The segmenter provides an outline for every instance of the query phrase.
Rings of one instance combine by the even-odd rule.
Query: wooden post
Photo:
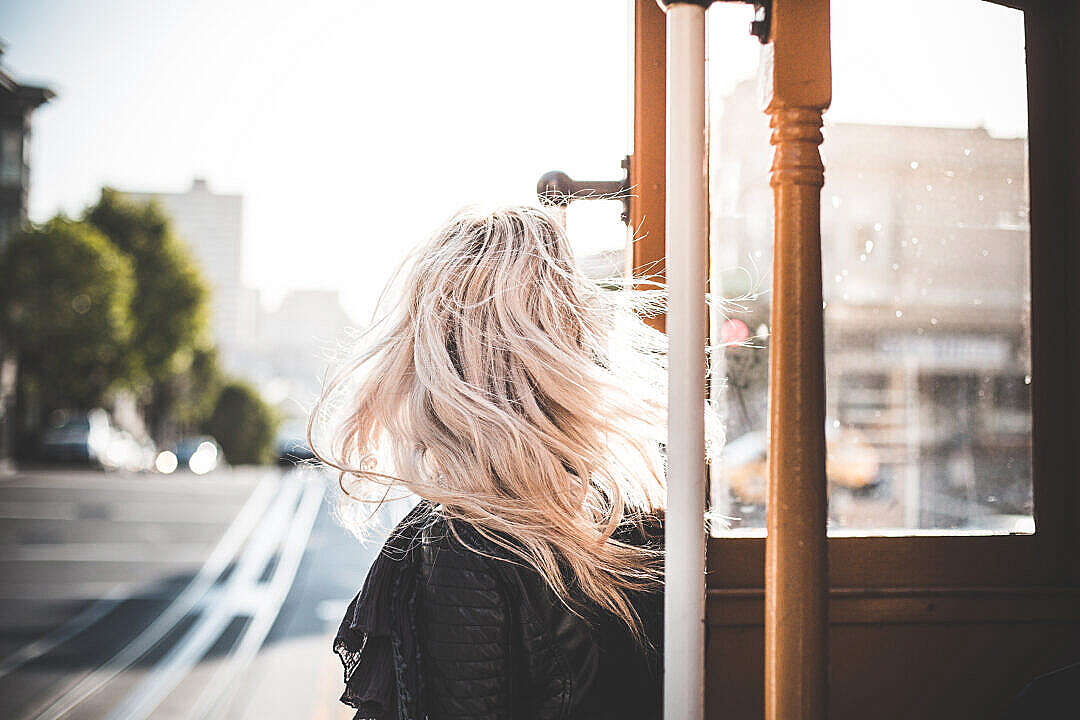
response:
[[[634,89],[634,108],[633,151],[631,158],[631,231],[634,241],[628,251],[628,275],[636,271],[652,277],[652,282],[664,283],[666,276],[665,236],[666,96],[666,22],[664,13],[655,0],[635,0]],[[663,332],[666,328],[664,314],[646,319],[648,324]],[[650,288],[656,285],[646,284],[640,287]]]
[[[772,63],[766,63],[768,90],[766,97],[775,152],[771,180],[775,203],[774,262],[769,395],[769,477],[766,554],[765,700],[766,720],[826,720],[827,714],[828,651],[825,438],[825,387],[820,224],[820,192],[825,179],[820,154],[822,115],[831,98],[828,0],[773,0],[770,45]]]

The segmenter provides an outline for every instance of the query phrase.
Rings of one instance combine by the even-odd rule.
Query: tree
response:
[[[228,461],[234,464],[260,464],[270,462],[274,459],[274,438],[279,420],[275,412],[250,385],[240,381],[232,381],[224,386],[218,398],[214,411],[205,427],[206,432],[215,437],[220,444]]]
[[[0,332],[17,359],[20,427],[16,431],[25,443],[27,432],[37,430],[45,413],[59,408],[89,409],[102,403],[110,389],[128,377],[132,365],[131,344],[133,325],[130,308],[135,289],[132,262],[91,225],[59,216],[45,224],[16,234],[0,256]]]
[[[133,343],[137,374],[149,389],[143,395],[151,433],[160,440],[165,424],[175,411],[175,398],[168,385],[175,377],[189,369],[197,349],[207,347],[209,290],[187,248],[177,239],[165,214],[154,203],[142,204],[129,201],[114,189],[104,188],[98,203],[86,211],[85,219],[99,229],[117,248],[132,260],[137,285],[132,307],[134,320]]]
[[[183,434],[191,434],[198,431],[208,422],[215,408],[218,398],[225,383],[225,377],[221,369],[219,357],[216,349],[212,347],[203,347],[194,350],[189,368],[184,372],[177,375],[170,381],[170,391],[175,401],[175,417]]]

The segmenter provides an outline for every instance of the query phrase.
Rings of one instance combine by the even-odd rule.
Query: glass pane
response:
[[[1026,90],[1022,12],[975,0],[897,3],[834,0],[832,5],[833,107],[825,114],[822,222],[827,382],[827,432],[830,528],[834,532],[1032,532],[1030,308]],[[772,232],[769,127],[760,102],[756,40],[745,35],[749,8],[716,6],[709,11],[710,171],[712,289],[729,302],[713,311],[713,343],[749,340],[726,348],[728,444],[724,461],[712,476],[712,501],[737,532],[764,526],[768,330]]]

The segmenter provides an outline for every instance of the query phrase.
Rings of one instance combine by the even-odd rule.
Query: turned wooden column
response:
[[[820,153],[822,114],[830,102],[829,0],[773,0],[772,17],[766,99],[775,150],[771,180],[775,204],[773,291],[771,314],[769,422],[769,472],[766,555],[765,698],[766,720],[826,720],[827,714],[828,650],[828,580],[826,532],[825,393],[820,221],[820,192],[825,178]]]

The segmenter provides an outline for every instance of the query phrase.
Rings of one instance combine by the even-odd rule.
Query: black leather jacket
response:
[[[342,623],[334,647],[346,665],[346,691],[341,700],[359,709],[356,718],[515,720],[651,719],[661,717],[662,667],[662,592],[644,593],[631,596],[651,647],[642,647],[618,619],[580,600],[574,613],[558,600],[535,570],[510,561],[508,553],[458,522],[454,536],[443,519],[421,522],[416,510],[397,528]],[[619,539],[657,547],[663,545],[662,525],[658,520],[644,535],[635,530],[622,532]]]

